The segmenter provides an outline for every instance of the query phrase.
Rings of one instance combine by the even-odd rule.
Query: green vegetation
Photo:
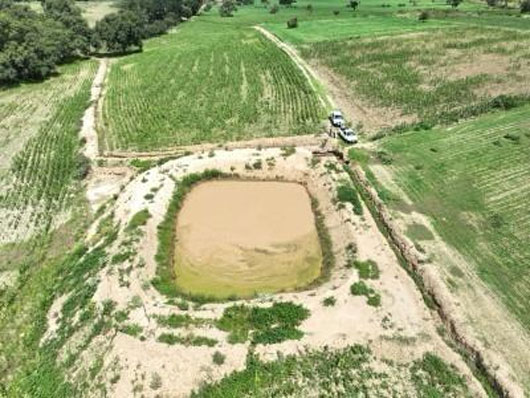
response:
[[[134,214],[126,228],[127,233],[128,232],[133,231],[145,225],[151,216],[148,210],[144,209]]]
[[[335,297],[331,296],[327,297],[322,301],[322,303],[323,305],[327,307],[334,306],[336,304],[336,300]]]
[[[170,333],[162,333],[157,339],[158,342],[164,343],[169,345],[173,345],[178,344],[186,346],[203,346],[214,347],[218,343],[217,340],[203,336],[198,336],[190,334],[183,336],[177,335]]]
[[[463,378],[454,367],[447,364],[434,354],[426,353],[422,359],[402,364],[386,363],[383,367],[376,366],[376,362],[369,349],[359,345],[355,345],[336,351],[326,349],[321,351],[310,351],[300,355],[292,355],[273,361],[264,362],[252,354],[248,357],[246,368],[241,371],[234,372],[220,381],[204,385],[191,396],[195,398],[249,396],[260,398],[275,396],[291,396],[295,392],[310,392],[316,396],[329,396],[330,391],[346,392],[351,396],[367,396],[381,398],[400,395],[404,388],[415,396],[429,398],[462,398],[471,396]],[[412,391],[408,390],[410,381],[413,380]]]
[[[367,304],[371,306],[378,307],[381,305],[381,298],[380,294],[376,292],[373,288],[369,287],[364,281],[360,281],[351,285],[350,291],[352,295],[357,296],[365,296],[367,299]]]
[[[363,215],[363,208],[358,194],[354,187],[350,184],[342,184],[337,187],[337,199],[342,203],[349,203],[352,205],[354,213],[357,215]]]
[[[470,264],[474,265],[481,278],[492,287],[525,326],[530,329],[530,317],[528,312],[530,284],[530,271],[524,264],[530,264],[530,246],[526,243],[530,226],[529,208],[530,184],[530,169],[527,164],[530,154],[529,120],[527,116],[530,108],[526,106],[516,110],[485,115],[477,119],[460,124],[449,129],[437,129],[430,132],[411,132],[385,139],[381,146],[395,158],[390,168],[394,176],[394,180],[413,202],[414,209],[429,216],[435,229],[442,238],[458,250]],[[520,139],[507,138],[507,133]]]
[[[259,307],[251,307],[244,305],[234,305],[225,309],[222,317],[218,320],[216,324],[218,328],[229,333],[228,341],[233,344],[238,343],[243,343],[249,339],[254,344],[273,344],[288,340],[301,338],[304,334],[298,328],[302,321],[309,317],[309,311],[302,306],[289,302],[275,302],[272,306],[267,308]]]
[[[139,325],[135,323],[131,323],[133,324],[126,324],[119,328],[120,332],[127,334],[134,337],[138,337],[143,331],[143,328]]]
[[[365,261],[354,261],[353,264],[357,270],[361,279],[378,279],[380,275],[380,272],[376,262],[372,260]]]
[[[213,363],[218,366],[220,366],[223,364],[224,364],[226,357],[225,355],[218,351],[217,351],[213,354],[212,359]]]
[[[83,198],[79,195],[81,183],[86,171],[87,164],[79,154],[82,144],[79,139],[79,122],[87,106],[89,100],[91,81],[95,72],[96,63],[91,61],[76,63],[61,68],[63,75],[39,85],[25,85],[9,90],[0,92],[0,138],[7,140],[7,146],[12,152],[6,155],[5,173],[0,172],[0,205],[2,232],[7,237],[12,238],[12,234],[23,236],[28,229],[39,232],[48,230],[61,212],[66,212]],[[21,140],[24,145],[17,153]],[[21,132],[19,137],[11,135]],[[19,120],[29,121],[22,124]],[[34,120],[35,126],[29,120]]]
[[[271,135],[304,134],[315,132],[323,115],[319,100],[302,73],[285,54],[253,28],[225,22],[225,18],[211,15],[199,18],[191,24],[185,24],[174,34],[169,34],[147,42],[143,53],[130,55],[117,61],[110,70],[108,85],[103,107],[101,131],[102,141],[107,149],[153,150],[172,146],[245,139]]]
[[[448,34],[446,30],[434,30],[422,35],[359,39],[318,42],[302,48],[302,55],[306,58],[322,63],[346,82],[348,91],[354,92],[365,103],[371,106],[389,110],[387,123],[396,126],[413,122],[418,129],[430,128],[437,123],[450,123],[495,109],[505,109],[528,101],[530,93],[523,82],[527,80],[525,73],[530,55],[526,43],[530,37],[530,33],[513,30],[502,30],[483,27],[466,27],[459,25]],[[481,64],[473,69],[469,66],[469,56]],[[353,103],[359,98],[350,98]]]
[[[186,314],[182,315],[183,314],[171,314],[166,316],[158,315],[156,318],[156,320],[159,325],[171,328],[185,328],[191,326],[197,326],[207,324],[209,321],[205,319],[192,318],[192,317]]]

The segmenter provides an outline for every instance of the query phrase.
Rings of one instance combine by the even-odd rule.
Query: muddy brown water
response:
[[[190,293],[220,296],[234,295],[247,296],[255,293],[288,290],[309,283],[320,274],[321,252],[309,195],[304,187],[298,183],[228,180],[207,182],[198,185],[189,193],[177,218],[175,261],[177,282],[180,288]]]

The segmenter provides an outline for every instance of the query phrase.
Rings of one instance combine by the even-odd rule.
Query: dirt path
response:
[[[82,119],[82,125],[80,135],[86,141],[83,153],[87,157],[94,162],[99,153],[98,144],[98,137],[96,127],[97,108],[101,97],[102,88],[108,68],[108,59],[104,58],[99,60],[99,67],[93,82],[91,89],[90,105],[86,110]]]

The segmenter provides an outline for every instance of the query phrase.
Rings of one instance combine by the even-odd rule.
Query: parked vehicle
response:
[[[339,127],[344,126],[345,122],[344,118],[342,114],[339,110],[335,110],[330,114],[329,119],[333,127]]]
[[[350,144],[354,144],[358,142],[358,138],[353,129],[343,126],[339,129],[339,134],[342,139],[346,142]]]

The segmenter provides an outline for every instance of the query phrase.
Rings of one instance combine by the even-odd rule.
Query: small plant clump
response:
[[[158,342],[164,343],[169,345],[173,345],[178,344],[186,346],[205,346],[212,347],[216,345],[218,341],[214,339],[203,336],[197,336],[193,334],[189,334],[184,336],[176,335],[172,333],[162,333],[157,339]]]
[[[226,357],[225,355],[218,351],[217,351],[213,354],[212,359],[213,363],[218,366],[220,366],[224,364]]]
[[[335,297],[331,296],[324,298],[323,302],[323,305],[327,307],[334,306],[336,304],[336,300]]]
[[[353,206],[353,210],[356,215],[363,215],[363,209],[360,198],[357,192],[352,185],[348,184],[342,184],[337,187],[337,198],[339,202],[344,203],[349,203]]]
[[[378,267],[376,262],[372,260],[368,260],[366,261],[354,261],[353,263],[354,267],[358,270],[359,276],[362,279],[378,279],[380,275],[380,271]]]
[[[379,307],[381,303],[381,297],[379,293],[378,293],[372,288],[367,285],[362,281],[360,281],[353,284],[350,289],[352,295],[357,296],[363,296],[367,297],[367,302],[369,306]]]
[[[293,17],[287,21],[287,28],[290,29],[297,28],[298,26],[298,21],[297,17]]]
[[[218,328],[229,333],[228,341],[233,344],[238,343],[242,343],[250,339],[253,344],[272,344],[279,343],[286,340],[299,339],[304,335],[298,328],[302,321],[309,317],[309,310],[300,305],[295,304],[291,302],[276,302],[270,308],[256,307],[251,307],[244,305],[234,305],[225,309],[223,315],[217,322]]]

